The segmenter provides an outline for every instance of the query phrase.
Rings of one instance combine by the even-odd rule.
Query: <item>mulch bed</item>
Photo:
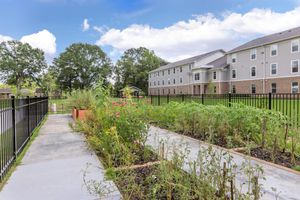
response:
[[[291,163],[291,153],[287,152],[285,152],[277,151],[276,154],[274,163],[285,167],[292,168],[295,166]],[[270,151],[266,149],[262,149],[261,147],[259,147],[251,149],[250,155],[253,157],[261,159],[269,162],[273,162],[272,157],[272,151]],[[300,157],[297,157],[295,158],[296,162],[296,166],[300,166]]]

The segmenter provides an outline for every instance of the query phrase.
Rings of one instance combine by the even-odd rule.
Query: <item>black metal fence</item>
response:
[[[21,99],[10,98],[12,99],[0,99],[0,171],[0,183],[11,166],[25,146],[30,138],[34,130],[41,122],[48,112],[48,97],[39,97],[31,98],[27,98]]]
[[[150,95],[152,105],[162,105],[173,101],[178,102],[197,102],[206,105],[217,105],[219,104],[227,106],[231,106],[232,103],[242,103],[246,105],[251,106],[258,108],[267,109],[273,110],[281,112],[289,118],[290,126],[300,128],[300,94],[289,93],[285,93],[279,94],[280,93],[254,94],[228,94],[204,94],[195,96],[193,95],[169,95],[165,96],[159,95]]]

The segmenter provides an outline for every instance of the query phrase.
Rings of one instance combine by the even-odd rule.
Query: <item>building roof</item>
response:
[[[9,88],[0,88],[0,94],[11,94],[11,89]]]
[[[134,86],[128,86],[133,92],[137,91],[139,92],[143,91],[139,88]],[[125,88],[122,89],[118,91],[122,91],[121,92],[125,90]]]
[[[300,27],[296,27],[296,28],[291,29],[281,32],[269,35],[259,38],[255,39],[244,44],[240,46],[235,48],[228,52],[229,53],[233,53],[244,50],[252,48],[269,44],[285,40],[294,38],[300,36]]]
[[[196,61],[204,58],[218,52],[227,53],[222,49],[217,49],[219,50],[215,50],[207,53],[192,57],[182,60],[167,64],[149,72],[149,73],[152,72],[158,71],[171,68],[174,67],[180,66],[193,63]]]
[[[228,66],[227,61],[227,56],[225,56],[227,55],[223,56],[207,64],[208,66],[212,66],[212,68],[216,69],[220,68],[224,68]]]

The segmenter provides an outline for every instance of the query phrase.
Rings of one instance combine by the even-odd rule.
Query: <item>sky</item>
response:
[[[229,50],[247,41],[264,35],[282,31],[294,27],[300,26],[300,0],[178,0],[25,0],[0,0],[0,42],[10,40],[19,40],[32,46],[43,50],[49,63],[72,43],[81,42],[99,45],[115,63],[127,48],[136,48],[141,46],[151,49],[160,57],[170,62],[189,57],[217,49]]]

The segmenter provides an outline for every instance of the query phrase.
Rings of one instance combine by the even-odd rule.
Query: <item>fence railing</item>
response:
[[[29,140],[34,130],[41,122],[48,112],[48,97],[41,97],[17,99],[13,97],[9,99],[0,99],[0,182],[1,182],[11,166],[25,146]]]
[[[204,105],[215,105],[219,104],[231,107],[232,103],[242,103],[246,105],[264,109],[268,109],[277,111],[281,112],[288,117],[289,122],[290,126],[300,128],[300,94],[296,93],[286,93],[278,94],[280,93],[254,94],[232,94],[203,94],[195,96],[193,95],[168,95],[164,96],[160,95],[151,95],[150,97],[152,105],[162,105],[173,101],[178,102],[190,102],[192,101],[200,103]]]

